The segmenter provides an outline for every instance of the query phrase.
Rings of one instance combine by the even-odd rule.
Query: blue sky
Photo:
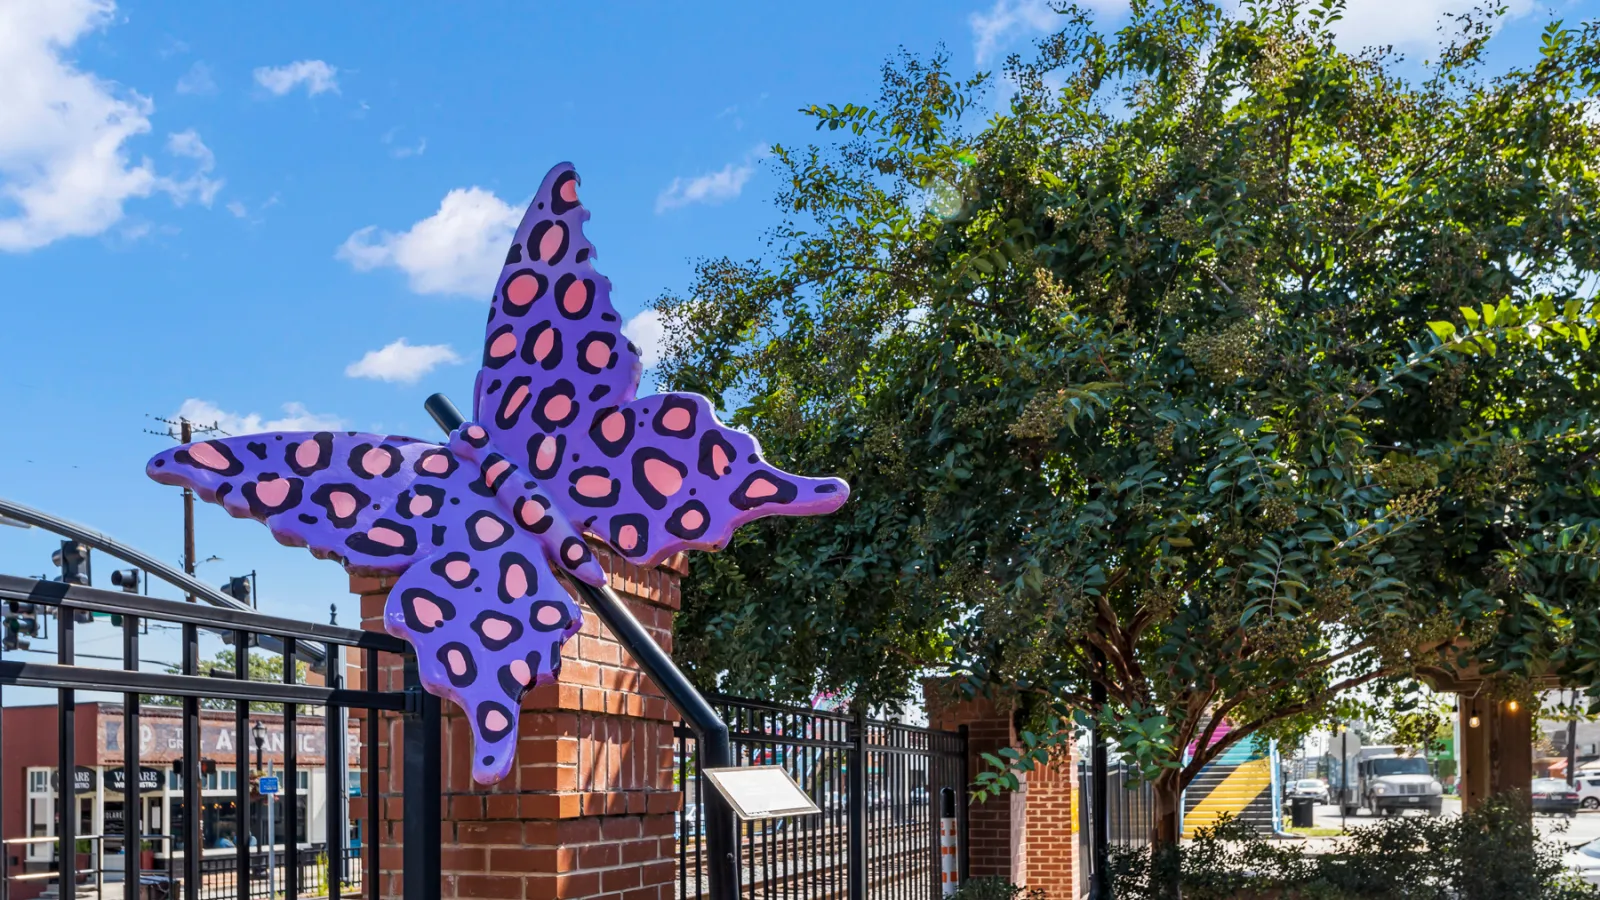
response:
[[[925,53],[944,43],[959,71],[986,68],[1043,33],[1052,19],[1039,0],[881,0],[871,3],[214,3],[86,0],[0,0],[0,212],[0,418],[0,494],[100,528],[176,564],[182,551],[179,491],[145,480],[144,460],[167,445],[151,415],[217,419],[231,431],[333,426],[434,437],[420,401],[441,390],[468,408],[487,297],[512,226],[547,168],[566,159],[578,165],[599,261],[624,316],[638,316],[660,292],[685,288],[697,256],[755,256],[776,216],[764,148],[814,137],[802,105],[873,100],[882,62],[900,46]],[[204,581],[258,570],[264,609],[324,621],[331,602],[351,624],[356,612],[340,568],[274,542],[262,526],[201,506],[197,547]],[[1393,42],[1419,57],[1431,47],[1438,13],[1471,6],[1460,0],[1354,0],[1342,28],[1350,43]],[[1527,58],[1552,7],[1513,0],[1513,17],[1494,45],[1497,63]],[[0,572],[48,573],[52,536],[0,528]],[[1095,0],[1097,15],[1113,24],[1125,15],[1126,0]],[[648,352],[654,338],[649,316],[631,322],[631,334]],[[1593,14],[1594,0],[1554,5],[1569,20]],[[110,560],[101,560],[96,586],[108,586]],[[115,648],[110,630],[82,638]]]

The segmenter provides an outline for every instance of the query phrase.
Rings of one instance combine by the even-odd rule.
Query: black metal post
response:
[[[250,898],[252,818],[250,814],[249,743],[249,701],[240,699],[235,701],[235,783],[234,794],[236,806],[235,866],[239,897]],[[248,662],[250,633],[240,630],[234,632],[235,646],[234,677],[241,686],[249,683]],[[200,845],[191,843],[186,850]]]
[[[124,694],[123,734],[124,776],[123,807],[124,893],[131,889],[136,892],[141,882],[141,859],[143,844],[144,821],[140,777],[140,751],[139,704],[141,695],[136,693]],[[123,616],[124,669],[136,672],[139,666],[139,618],[132,616]]]
[[[644,672],[654,682],[695,733],[701,769],[720,768],[734,765],[728,729],[703,695],[690,682],[609,587],[596,587],[572,578],[571,583]],[[716,789],[700,793],[705,816],[705,838],[708,852],[709,897],[713,900],[736,900],[739,880],[734,811]],[[425,409],[444,432],[454,432],[466,419],[448,398],[436,393],[425,400]],[[406,760],[413,758],[408,749]]]
[[[201,849],[204,845],[201,830],[201,796],[199,785],[201,758],[201,735],[199,701],[194,697],[184,697],[183,702],[184,718],[183,733],[183,833],[184,879],[187,900],[201,900]],[[185,623],[182,627],[183,645],[182,674],[192,676],[197,675],[199,650],[197,626]],[[169,860],[175,848],[168,846]]]
[[[1091,684],[1091,700],[1096,716],[1091,732],[1091,782],[1090,793],[1092,829],[1091,844],[1093,859],[1091,866],[1091,900],[1111,900],[1113,895],[1109,877],[1109,830],[1108,759],[1106,743],[1100,726],[1098,714],[1107,701],[1105,687],[1097,681]]]
[[[283,706],[285,743],[284,760],[284,782],[281,788],[283,803],[274,805],[284,813],[285,873],[283,889],[287,898],[300,898],[299,845],[297,731],[298,705],[290,703]],[[289,685],[296,684],[298,677],[294,638],[285,638],[282,659],[282,682]],[[276,809],[268,812],[275,814]]]
[[[958,824],[958,849],[959,881],[964,884],[970,877],[969,828],[969,812],[970,800],[969,787],[971,783],[970,762],[970,730],[967,724],[959,725],[960,747],[959,767],[960,773],[959,802],[957,808]]]
[[[76,893],[76,821],[77,817],[76,766],[75,690],[64,688],[58,692],[58,790],[57,803],[59,853],[58,870],[59,893],[62,900],[74,900]],[[58,664],[70,667],[75,662],[74,615],[72,611],[61,609],[58,613]]]
[[[342,753],[345,737],[340,728],[340,705],[330,701],[324,708],[325,760],[325,836],[327,868],[327,897],[331,900],[339,900],[341,889],[341,858],[343,854],[342,813],[336,809],[339,795],[336,785],[339,769],[335,766]],[[342,687],[343,673],[334,668],[332,662],[336,657],[336,645],[330,642],[326,647],[327,658],[330,662],[326,677],[327,686],[337,689]],[[437,797],[440,788],[436,776],[431,787],[419,785],[417,790],[430,797]],[[411,786],[410,733],[408,722],[406,768],[408,793]],[[438,879],[434,878],[434,894],[412,894],[407,890],[407,900],[438,896]],[[436,740],[433,749],[434,770],[436,774],[439,758]],[[412,866],[408,861],[406,868],[408,884]],[[424,817],[437,821],[438,816],[430,814]],[[437,839],[432,843],[424,846],[439,846]]]
[[[441,895],[441,868],[439,848],[441,844],[442,800],[440,732],[441,726],[440,699],[422,690],[414,654],[407,654],[404,665],[405,689],[416,699],[416,706],[405,714],[403,726],[404,807],[403,844],[423,850],[407,855],[404,862],[403,889],[405,900],[437,900]],[[378,878],[378,873],[364,873],[364,878]]]
[[[851,744],[847,763],[848,847],[847,883],[849,900],[865,900],[867,891],[867,841],[868,833],[866,793],[866,762],[867,714],[864,706],[856,705],[850,736]]]
[[[1567,779],[1570,787],[1576,787],[1577,782],[1576,769],[1576,690],[1569,690],[1569,697],[1572,708],[1569,712],[1569,719],[1567,729],[1567,768]]]
[[[346,761],[348,734],[345,709],[341,706],[336,711],[330,706],[326,734],[330,736],[327,742],[325,761],[329,775],[328,781],[330,789],[326,802],[328,820],[330,880],[335,878],[349,880],[344,848],[348,840],[348,781]],[[346,674],[342,646],[330,643],[325,650],[328,663],[327,682],[330,687],[344,688]],[[338,842],[334,844],[333,837],[338,834]],[[337,742],[331,737],[337,733]]]

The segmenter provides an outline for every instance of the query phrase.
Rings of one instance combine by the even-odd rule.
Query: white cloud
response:
[[[244,204],[236,200],[228,203],[225,208],[237,218],[244,218],[248,212]]]
[[[273,95],[282,96],[304,84],[310,97],[325,92],[339,93],[339,88],[336,76],[338,69],[321,60],[301,60],[277,67],[260,67],[254,70],[255,81]]]
[[[173,418],[185,418],[199,425],[215,425],[228,434],[241,435],[273,431],[302,431],[335,430],[345,427],[343,420],[336,416],[311,413],[302,403],[294,402],[282,404],[284,417],[265,421],[259,413],[240,414],[223,410],[212,402],[195,398],[185,400]]]
[[[718,204],[738,197],[743,188],[755,171],[756,161],[766,155],[767,149],[764,145],[758,147],[743,164],[729,163],[720,170],[703,174],[690,178],[676,177],[657,197],[655,208],[657,214],[694,204]]]
[[[643,366],[647,369],[652,368],[660,362],[663,354],[665,341],[665,331],[661,314],[653,309],[648,309],[631,318],[621,327],[622,332],[639,350]]]
[[[125,200],[147,196],[159,186],[150,161],[130,162],[124,143],[150,130],[151,100],[74,67],[65,57],[82,36],[111,24],[115,5],[107,0],[56,0],[48,3],[0,3],[0,83],[7,86],[5,103],[0,103],[0,200],[8,211],[0,220],[0,250],[17,252],[35,249],[63,238],[101,234],[121,219]]]
[[[207,96],[216,94],[218,89],[209,66],[205,62],[197,61],[190,68],[178,81],[174,87],[177,94]]]
[[[489,295],[492,279],[503,263],[504,255],[521,213],[487,190],[476,187],[449,191],[434,214],[419,221],[403,232],[393,233],[369,226],[356,231],[338,249],[336,257],[351,264],[359,272],[383,267],[394,267],[407,274],[410,289],[421,294]]]
[[[427,345],[409,345],[403,337],[378,350],[369,351],[358,361],[349,365],[344,372],[350,377],[413,384],[440,365],[461,363],[461,357],[447,344]]]
[[[1482,5],[1480,0],[1406,0],[1398,3],[1393,0],[1347,0],[1343,18],[1333,26],[1341,47],[1351,51],[1370,46],[1392,45],[1398,48],[1413,46],[1435,47],[1453,28],[1444,15],[1467,13]],[[1505,0],[1507,20],[1523,16],[1534,10],[1533,0]]]
[[[973,33],[976,64],[987,65],[1001,48],[1019,35],[1048,31],[1058,18],[1046,0],[996,0],[995,5],[986,12],[974,12],[968,18]]]
[[[176,204],[182,205],[192,199],[197,199],[203,206],[210,207],[215,196],[223,185],[224,181],[208,177],[215,167],[215,156],[194,130],[189,130],[169,135],[167,149],[172,154],[196,160],[196,172],[188,178],[180,181],[169,178],[160,178],[158,186],[169,193]]]

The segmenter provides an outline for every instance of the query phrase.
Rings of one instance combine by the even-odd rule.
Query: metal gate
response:
[[[0,900],[36,896],[42,888],[65,900],[106,894],[107,882],[121,880],[123,900],[205,900],[325,896],[435,900],[439,895],[440,816],[408,815],[398,829],[406,847],[402,884],[382,886],[377,851],[389,829],[380,802],[366,802],[363,815],[350,822],[348,796],[373,798],[372,765],[348,778],[343,754],[350,739],[372,748],[375,731],[396,715],[403,720],[405,792],[439,798],[439,701],[422,691],[408,645],[386,634],[278,618],[229,604],[217,591],[101,534],[2,500],[0,513],[133,563],[206,602],[186,602],[46,580],[0,575],[0,610],[4,611],[7,642],[0,652],[0,691],[38,687],[55,691],[53,776],[38,800],[31,782],[21,782],[25,797],[11,797],[18,748],[51,739],[21,714],[45,709],[14,706],[0,714],[0,810],[23,809],[46,836],[7,837],[0,858]],[[82,828],[84,780],[97,797],[113,786],[122,808],[115,831],[108,814]],[[235,650],[233,671],[202,671],[201,634],[219,634]],[[79,648],[79,632],[93,628],[99,638],[120,638],[121,656],[91,655],[120,666],[95,665]],[[176,636],[177,672],[148,671],[140,640],[161,641],[168,656]],[[403,659],[403,690],[372,691],[385,653]],[[14,639],[23,619],[34,635],[40,619],[53,624],[53,652]],[[283,660],[281,682],[251,680],[250,660],[274,656]],[[86,745],[122,763],[85,772],[80,759]],[[79,691],[121,695],[120,710],[99,702],[79,708]],[[278,792],[259,782],[264,752],[271,748]],[[322,833],[311,834],[308,799],[322,797]],[[146,803],[158,793],[170,815],[153,817]],[[364,690],[345,687],[345,672],[358,667]],[[319,778],[301,760],[322,758]]]
[[[941,896],[939,837],[941,794],[954,793],[961,878],[966,878],[968,781],[965,733],[932,730],[837,713],[712,695],[711,703],[729,727],[737,765],[783,765],[822,811],[817,815],[739,823],[740,896],[752,898],[885,898],[927,900]],[[707,894],[706,865],[700,797],[710,786],[703,786],[692,732],[681,724],[677,729],[676,780],[685,802],[677,817],[678,878],[677,897],[686,900]]]

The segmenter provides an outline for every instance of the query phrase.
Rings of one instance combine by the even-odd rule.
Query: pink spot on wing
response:
[[[681,432],[690,428],[691,420],[690,411],[682,407],[672,407],[662,416],[662,425],[668,430],[674,432]]]
[[[504,527],[498,520],[486,515],[475,523],[475,531],[481,541],[489,543],[499,539],[504,532]]]
[[[565,238],[566,230],[564,224],[557,222],[552,227],[546,230],[540,241],[539,258],[548,261],[560,248]]]
[[[508,719],[499,710],[490,710],[485,717],[485,726],[487,731],[496,732],[503,730],[508,727],[509,723]]]
[[[391,462],[391,457],[388,451],[382,448],[373,448],[365,453],[362,458],[361,465],[364,471],[371,475],[381,475],[387,470]]]
[[[537,279],[532,273],[523,273],[513,278],[505,287],[505,295],[508,301],[517,306],[526,306],[535,300],[538,290]]]
[[[524,525],[532,527],[544,519],[547,511],[544,505],[537,500],[531,499],[523,504],[521,511],[521,517]]]
[[[557,625],[562,621],[563,617],[559,609],[553,606],[543,606],[538,610],[537,617],[539,624],[549,627]]]
[[[308,440],[300,443],[295,452],[296,463],[302,468],[308,468],[316,464],[320,457],[321,448],[315,440]]]
[[[424,458],[423,465],[424,470],[432,473],[441,474],[448,470],[448,460],[443,453],[433,453]]]
[[[342,491],[335,491],[329,497],[331,505],[336,517],[342,519],[351,517],[356,509],[356,501],[353,495]]]
[[[492,358],[499,359],[507,357],[515,352],[517,344],[517,335],[513,332],[506,332],[495,339],[490,345],[489,354]]]
[[[731,464],[723,448],[719,445],[714,445],[712,449],[712,456],[713,470],[718,473],[725,475],[731,470]]]
[[[481,426],[474,424],[466,428],[466,434],[471,440],[478,441],[484,439],[487,434]]]
[[[521,597],[526,595],[528,586],[527,574],[519,564],[513,564],[507,567],[504,582],[506,594],[513,597]]]
[[[682,486],[683,478],[675,468],[662,460],[654,459],[647,459],[643,466],[643,474],[652,487],[663,496],[669,497],[677,493]]]
[[[470,563],[464,560],[452,560],[446,563],[444,570],[446,578],[453,582],[459,583],[466,581],[471,574],[472,570]]]
[[[228,468],[228,462],[224,455],[208,443],[191,444],[188,451],[191,459],[203,466],[210,469],[221,470]]]
[[[516,659],[511,662],[508,667],[511,675],[519,684],[526,685],[532,680],[532,673],[526,661],[522,659]]]
[[[536,361],[542,362],[555,346],[555,329],[547,328],[538,335],[533,348],[533,355]]]
[[[433,507],[433,501],[431,497],[419,494],[411,498],[408,507],[408,511],[415,516],[426,514]]]
[[[529,394],[529,389],[525,386],[519,386],[516,390],[512,392],[506,403],[505,409],[508,416],[515,413],[527,399]]]
[[[445,622],[445,617],[442,610],[438,605],[422,596],[413,599],[413,608],[416,619],[425,627],[437,627]]]
[[[758,478],[751,483],[746,493],[748,497],[758,499],[774,495],[777,493],[778,489],[776,485],[770,481],[764,478]]]
[[[617,543],[620,549],[627,551],[631,551],[637,545],[638,537],[638,533],[636,527],[632,525],[625,525],[618,531],[617,538]]]
[[[284,502],[289,491],[289,482],[282,478],[271,481],[258,482],[255,489],[258,501],[268,507],[278,507]]]
[[[563,420],[570,414],[572,405],[571,398],[563,394],[556,394],[547,401],[544,411],[546,418],[555,421]]]
[[[681,523],[684,529],[692,531],[699,528],[704,523],[704,516],[700,511],[691,509],[685,512],[681,518]]]
[[[552,466],[555,460],[558,443],[555,437],[547,435],[543,438],[536,455],[536,467],[545,471]]]
[[[604,368],[609,364],[611,352],[604,342],[599,340],[594,340],[587,345],[585,351],[585,357],[590,366],[594,368]]]
[[[491,640],[498,641],[503,640],[512,633],[513,623],[497,617],[489,617],[482,620],[481,629],[484,636]]]
[[[447,659],[449,668],[452,673],[458,676],[465,674],[467,670],[467,663],[464,655],[459,649],[451,649],[447,655]]]
[[[615,442],[621,439],[626,432],[626,418],[621,412],[614,412],[605,418],[601,424],[601,432],[604,439],[610,442]]]
[[[568,559],[575,562],[581,558],[583,554],[582,548],[575,543],[567,548],[566,555]]]
[[[370,529],[367,533],[368,537],[375,542],[394,547],[404,546],[404,538],[400,533],[388,528],[380,526]]]
[[[578,479],[575,486],[577,491],[584,496],[596,498],[608,496],[612,490],[612,480],[602,475],[584,475]]]
[[[582,310],[588,299],[587,286],[579,279],[571,283],[563,294],[562,302],[566,312],[575,314]]]
[[[560,193],[561,199],[569,203],[577,202],[577,198],[575,186],[575,179],[564,181],[560,188]]]
[[[501,460],[488,467],[484,474],[484,481],[486,485],[494,483],[503,473],[511,467],[511,463],[505,460]]]

